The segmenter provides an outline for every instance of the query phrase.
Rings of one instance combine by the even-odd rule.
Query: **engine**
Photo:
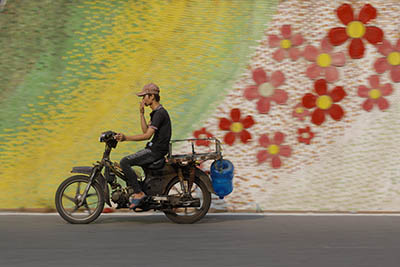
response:
[[[126,190],[122,190],[119,188],[112,192],[111,198],[113,202],[117,204],[117,209],[123,208],[127,208],[129,203],[129,196]]]

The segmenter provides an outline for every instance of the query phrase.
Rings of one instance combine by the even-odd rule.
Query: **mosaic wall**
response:
[[[9,0],[0,14],[0,112],[0,209],[35,208],[53,208],[54,193],[59,183],[68,176],[72,165],[90,165],[101,157],[103,147],[98,141],[99,133],[109,129],[134,134],[140,132],[137,98],[134,93],[150,80],[161,86],[161,102],[169,111],[172,119],[174,139],[213,136],[223,140],[225,157],[235,164],[234,192],[223,200],[213,199],[213,209],[236,211],[400,211],[400,95],[400,2],[396,1],[233,1],[35,1]],[[143,147],[144,143],[121,143],[111,156],[116,160]],[[209,143],[200,143],[199,148],[208,149]]]

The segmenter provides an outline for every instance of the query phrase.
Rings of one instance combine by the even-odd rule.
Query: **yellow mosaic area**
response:
[[[5,130],[6,143],[1,153],[0,182],[0,190],[8,193],[0,195],[0,209],[31,208],[52,208],[55,190],[62,180],[68,177],[72,166],[88,165],[100,159],[104,148],[98,141],[98,137],[102,131],[111,130],[132,134],[140,132],[138,109],[139,99],[134,94],[146,83],[151,81],[161,85],[162,104],[177,118],[181,115],[201,117],[197,112],[209,99],[205,98],[194,103],[193,112],[184,105],[197,94],[196,90],[203,87],[208,83],[207,79],[220,63],[212,56],[224,54],[231,55],[233,49],[217,44],[222,42],[223,33],[236,30],[229,27],[236,24],[237,18],[249,13],[249,6],[242,2],[220,1],[217,6],[214,2],[196,3],[184,1],[154,1],[144,3],[128,1],[116,6],[110,1],[85,1],[87,21],[75,33],[77,37],[73,47],[61,58],[69,63],[65,76],[59,76],[60,82],[53,85],[54,90],[39,97],[39,104],[29,106],[29,113],[23,114],[19,120],[27,124],[18,127],[18,133],[14,133],[13,129]],[[145,143],[122,143],[111,157],[116,160],[143,147]],[[194,121],[188,120],[180,124],[175,122],[174,129],[176,135],[183,135],[188,127],[193,127]],[[110,15],[111,11],[109,30],[102,30],[101,34],[97,32],[102,19]],[[188,79],[189,75],[200,72],[204,75],[195,79]],[[223,90],[213,92],[215,97],[220,97]],[[83,62],[91,62],[90,68],[83,67]],[[87,80],[77,79],[77,75],[84,76]],[[201,44],[216,43],[214,46]],[[56,101],[55,95],[62,96]],[[244,40],[236,40],[238,45]],[[233,81],[236,73],[231,73]]]

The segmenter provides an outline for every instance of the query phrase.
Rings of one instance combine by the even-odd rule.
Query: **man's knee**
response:
[[[126,167],[130,167],[131,165],[130,161],[128,157],[125,157],[120,160],[120,165],[122,168]]]

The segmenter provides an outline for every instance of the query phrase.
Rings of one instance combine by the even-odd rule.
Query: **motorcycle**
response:
[[[213,166],[220,162],[219,166],[220,173],[229,173],[233,178],[233,167],[229,161],[222,159],[221,144],[217,138],[207,138],[203,139],[194,139],[172,140],[167,157],[142,167],[145,177],[140,177],[139,182],[146,197],[134,211],[143,212],[151,210],[163,212],[172,222],[187,224],[197,222],[207,214],[211,204],[211,194],[215,193],[212,180],[208,174],[199,168],[200,163],[209,160],[214,160]],[[116,148],[118,142],[115,138],[116,132],[108,131],[101,134],[99,142],[105,142],[105,149],[102,159],[96,163],[93,167],[87,166],[73,167],[71,172],[77,174],[64,180],[57,189],[55,197],[55,203],[57,211],[62,218],[71,224],[85,224],[90,223],[97,219],[102,212],[105,204],[112,207],[111,201],[117,205],[116,209],[129,209],[129,195],[128,188],[123,188],[116,177],[126,181],[125,175],[117,162],[112,162],[110,158],[111,150]],[[215,150],[207,153],[195,153],[194,144],[195,140],[210,140],[215,142]],[[172,155],[172,144],[177,142],[191,142],[192,153],[176,155]],[[220,198],[232,192],[232,183],[228,182],[226,187],[222,182],[222,188],[219,192]],[[221,188],[221,184],[216,184],[215,188]]]

